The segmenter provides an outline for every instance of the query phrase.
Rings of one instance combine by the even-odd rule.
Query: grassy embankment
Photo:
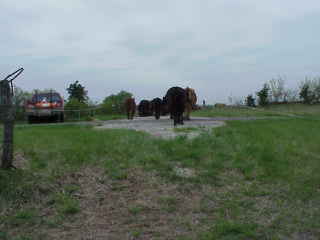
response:
[[[312,117],[304,118],[279,119],[248,121],[231,121],[225,126],[191,140],[181,137],[171,140],[156,139],[144,133],[127,130],[107,130],[99,131],[83,126],[31,126],[16,128],[15,135],[16,163],[20,170],[7,172],[0,171],[0,239],[63,239],[63,236],[76,237],[78,233],[90,232],[94,227],[97,233],[103,228],[112,228],[115,234],[123,239],[156,237],[160,239],[303,239],[320,239],[320,212],[319,208],[320,196],[320,158],[318,109],[313,109]],[[192,171],[189,177],[183,177],[177,173],[176,169]],[[95,215],[100,224],[88,223],[85,219],[95,219]],[[297,109],[293,114],[302,115]],[[280,114],[290,112],[281,109]],[[87,230],[82,227],[91,224]]]

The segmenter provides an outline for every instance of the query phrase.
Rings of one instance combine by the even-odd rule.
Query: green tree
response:
[[[257,91],[257,95],[259,98],[259,104],[260,106],[264,106],[268,105],[269,101],[268,99],[269,97],[269,91],[270,89],[268,84],[266,82],[263,86],[263,87],[258,93]]]
[[[25,102],[31,98],[32,94],[31,92],[25,91],[20,88],[21,87],[14,86],[14,94],[12,99],[13,103],[16,107],[22,107],[25,103]]]
[[[303,102],[303,103],[307,104],[311,104],[313,98],[312,93],[311,89],[310,91],[310,86],[306,81],[301,87],[299,95],[301,100],[302,98]]]
[[[20,88],[16,86],[14,88],[14,94],[12,98],[12,102],[14,106],[16,115],[15,116],[16,120],[24,120],[25,118],[25,110],[24,106],[27,100],[31,99],[32,95],[32,93],[27,91],[25,91]]]
[[[88,104],[83,102],[81,102],[77,99],[75,98],[71,98],[73,99],[68,100],[66,104],[65,105],[65,109],[68,110],[83,110],[88,108]]]
[[[118,114],[125,113],[124,104],[125,100],[133,96],[133,94],[122,90],[117,95],[113,94],[105,98],[102,105],[106,113],[116,113]]]
[[[86,117],[90,115],[90,111],[88,111],[88,104],[85,102],[81,102],[77,99],[76,98],[72,98],[67,101],[64,107],[67,120],[68,119],[72,119],[70,120],[78,119],[78,120],[82,117]]]
[[[245,101],[247,106],[250,107],[255,107],[256,106],[255,103],[255,98],[253,98],[253,97],[251,94],[246,97],[246,101]]]
[[[317,86],[315,86],[314,91],[314,98],[315,102],[319,103],[320,101],[320,81],[319,81]]]
[[[85,87],[80,84],[79,81],[75,81],[74,83],[70,84],[68,88],[67,87],[67,91],[69,95],[69,100],[73,99],[77,99],[80,103],[86,103],[88,101],[87,90],[86,92]]]

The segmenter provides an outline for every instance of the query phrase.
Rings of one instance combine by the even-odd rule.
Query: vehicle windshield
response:
[[[32,97],[32,101],[33,103],[42,102],[47,102],[49,103],[58,102],[62,100],[60,96],[56,93],[47,93],[43,94],[37,94]]]

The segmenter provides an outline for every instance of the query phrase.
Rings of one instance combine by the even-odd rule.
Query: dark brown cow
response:
[[[155,118],[158,120],[160,117],[162,109],[162,100],[159,98],[155,98],[151,101],[151,105],[152,113],[154,113]]]
[[[135,99],[133,98],[129,98],[127,99],[126,99],[125,103],[125,107],[127,115],[128,120],[129,119],[133,119],[133,118],[135,114],[136,106]]]
[[[163,97],[162,101],[161,114],[163,116],[167,115],[169,112],[168,102],[166,98],[167,97]]]
[[[146,100],[141,100],[138,107],[139,115],[139,116],[144,117],[144,116],[148,116],[152,115],[150,103],[150,101]]]
[[[186,105],[187,97],[185,89],[184,89],[180,87],[171,87],[167,92],[167,93],[165,97],[168,102],[169,109],[170,115],[174,120],[174,127],[178,124],[184,124],[183,119],[183,113],[185,110]]]

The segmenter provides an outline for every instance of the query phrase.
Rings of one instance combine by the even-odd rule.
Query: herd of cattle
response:
[[[184,119],[190,120],[190,112],[196,107],[197,97],[194,89],[188,87],[184,89],[180,87],[173,87],[168,90],[166,94],[162,99],[157,97],[151,101],[145,100],[141,100],[138,106],[138,109],[134,98],[128,98],[125,103],[125,107],[127,114],[128,119],[133,119],[135,112],[137,107],[139,115],[140,116],[150,116],[154,115],[156,120],[160,119],[160,116],[170,114],[170,118],[174,120],[174,127],[178,124],[183,124]]]

